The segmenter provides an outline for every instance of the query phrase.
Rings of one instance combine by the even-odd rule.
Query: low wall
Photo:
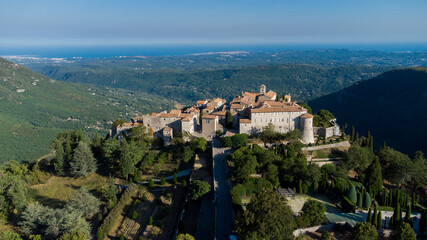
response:
[[[341,142],[329,144],[316,146],[302,148],[302,151],[313,151],[318,150],[331,148],[344,147],[349,147],[351,146],[349,142],[348,141],[345,141]]]
[[[330,223],[328,224],[315,226],[307,228],[298,229],[293,231],[293,232],[294,237],[297,237],[302,234],[307,233],[321,231],[319,232],[326,231],[330,231],[334,229],[335,227],[340,226],[345,226],[346,224],[345,222],[342,222],[338,223]]]

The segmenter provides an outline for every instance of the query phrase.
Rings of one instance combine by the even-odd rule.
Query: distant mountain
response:
[[[206,69],[188,70],[177,68],[150,68],[145,59],[134,58],[133,61],[127,61],[117,58],[116,60],[110,59],[101,59],[84,62],[45,64],[34,64],[29,66],[36,71],[49,77],[62,81],[88,83],[136,90],[164,97],[171,98],[183,103],[191,103],[196,100],[216,97],[231,98],[243,91],[258,91],[261,84],[265,84],[268,88],[277,92],[281,95],[291,93],[294,99],[303,100],[313,99],[342,89],[358,81],[368,79],[395,68],[388,66],[322,66],[297,64],[257,66],[221,69]]]
[[[170,101],[148,94],[125,90],[115,89],[107,87],[96,87],[91,85],[67,83],[51,79],[18,64],[0,58],[0,163],[11,159],[20,160],[33,160],[49,152],[51,140],[58,132],[79,128],[91,134],[98,133],[105,135],[110,124],[109,122],[119,117],[130,119],[130,116],[144,112],[158,111],[162,109],[170,109],[174,104]]]
[[[347,123],[349,131],[353,124],[360,135],[366,135],[369,129],[374,137],[374,141],[377,147],[385,141],[390,146],[411,155],[417,150],[421,150],[427,154],[427,68],[414,68],[390,71],[368,80],[358,82],[349,87],[335,93],[325,96],[319,98],[309,102],[314,111],[321,109],[329,109],[337,118],[338,122],[342,124]]]

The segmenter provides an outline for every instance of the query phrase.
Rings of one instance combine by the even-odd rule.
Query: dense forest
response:
[[[315,111],[324,108],[331,110],[337,118],[339,123],[351,126],[356,126],[360,134],[366,134],[369,129],[376,138],[376,143],[375,147],[379,147],[384,140],[390,146],[409,154],[419,150],[427,152],[427,147],[424,136],[427,136],[427,127],[425,123],[427,122],[427,73],[425,68],[415,68],[390,71],[372,79],[355,83],[351,86],[340,91],[314,100],[308,103]]]
[[[214,70],[207,69],[194,71],[184,71],[177,69],[158,69],[132,68],[118,64],[104,64],[102,60],[94,63],[80,65],[76,64],[54,65],[34,68],[39,72],[53,79],[70,82],[78,82],[123,88],[140,91],[179,101],[185,103],[189,103],[201,99],[220,97],[228,99],[232,98],[243,91],[259,91],[259,85],[264,84],[269,88],[281,94],[292,94],[293,98],[299,100],[307,100],[340,90],[358,81],[368,79],[393,68],[386,66],[349,66],[327,67],[311,65],[286,65],[260,66],[241,68],[233,68]]]

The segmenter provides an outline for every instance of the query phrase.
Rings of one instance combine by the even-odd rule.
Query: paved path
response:
[[[228,239],[228,236],[232,233],[235,217],[230,194],[230,190],[228,178],[228,168],[226,162],[226,156],[227,152],[223,153],[223,151],[228,151],[232,151],[225,148],[222,148],[222,144],[218,138],[214,138],[212,146],[213,146],[214,174],[215,195],[217,200],[216,206],[215,219],[215,233],[216,239],[221,240]]]

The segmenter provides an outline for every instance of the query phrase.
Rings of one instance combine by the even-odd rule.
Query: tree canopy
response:
[[[237,231],[242,239],[283,239],[287,240],[293,239],[293,230],[296,225],[290,207],[286,204],[286,200],[279,195],[276,191],[260,191],[253,196],[246,209],[241,216],[238,216],[237,223]]]

